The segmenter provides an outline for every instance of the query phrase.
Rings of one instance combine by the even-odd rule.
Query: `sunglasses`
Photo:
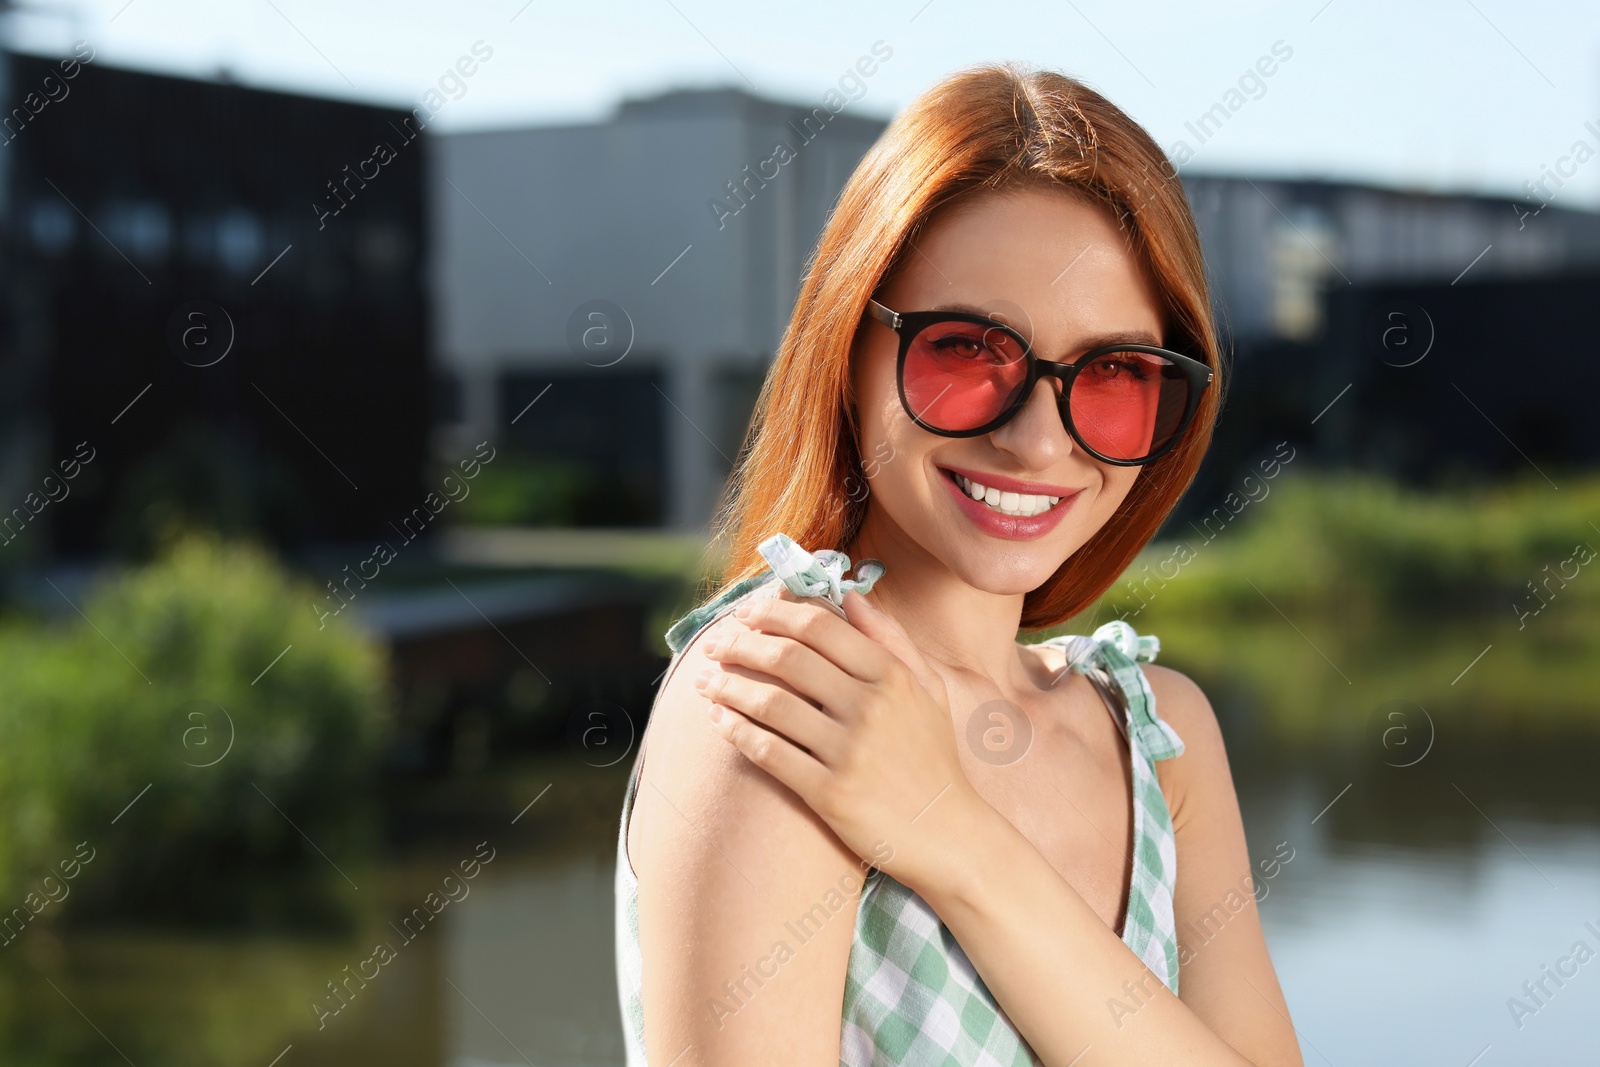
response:
[[[897,312],[871,299],[865,313],[898,333],[897,387],[903,407],[917,425],[937,435],[956,438],[979,436],[1000,428],[1016,416],[1041,377],[1055,377],[1060,383],[1058,410],[1070,438],[1096,459],[1114,465],[1131,466],[1149,463],[1174,447],[1189,424],[1214,373],[1205,363],[1181,354],[1145,344],[1118,343],[1095,348],[1069,364],[1041,359],[1014,329],[991,318],[955,311]]]

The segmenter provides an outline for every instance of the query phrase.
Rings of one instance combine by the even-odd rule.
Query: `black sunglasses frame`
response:
[[[1076,444],[1099,461],[1116,466],[1140,466],[1154,461],[1175,447],[1189,427],[1204,389],[1211,384],[1215,372],[1202,361],[1159,347],[1134,343],[1117,343],[1093,349],[1071,364],[1047,360],[1037,357],[1030,343],[1006,323],[982,316],[956,311],[896,312],[874,299],[869,299],[866,314],[896,332],[899,339],[896,376],[898,392],[904,411],[921,428],[942,437],[960,438],[982,436],[1008,423],[1021,409],[1042,377],[1053,376],[1063,384],[1057,406],[1063,425]],[[1020,344],[1027,366],[1027,376],[1015,399],[991,422],[972,430],[952,431],[930,425],[914,410],[905,393],[904,370],[911,343],[922,330],[945,321],[970,323],[1001,330]],[[1147,456],[1132,460],[1107,457],[1086,443],[1072,421],[1070,409],[1070,390],[1080,369],[1099,356],[1124,350],[1160,356],[1172,362],[1190,383],[1188,404],[1170,441]]]

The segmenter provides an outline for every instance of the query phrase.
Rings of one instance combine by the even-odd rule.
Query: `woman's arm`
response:
[[[645,1030],[648,1061],[659,1067],[736,1067],[769,1063],[832,1067],[838,1062],[844,981],[862,880],[862,863],[795,794],[760,770],[716,736],[692,679],[709,665],[698,648],[717,623],[691,645],[663,690],[653,713],[629,830],[629,850],[638,879]]]
[[[1265,953],[1250,950],[1253,911],[1203,950],[1209,954],[1188,1001],[1175,998],[1023,835],[970,787],[956,760],[942,688],[929,682],[927,667],[902,630],[856,594],[845,599],[853,628],[815,606],[755,605],[715,657],[722,663],[756,664],[830,711],[828,715],[811,704],[758,684],[717,677],[708,688],[716,700],[737,710],[722,721],[721,734],[754,763],[788,784],[860,855],[872,839],[883,839],[896,851],[886,869],[924,898],[945,922],[1018,1030],[1047,1065],[1217,1064],[1216,1065],[1301,1064]],[[1186,871],[1180,858],[1180,928],[1207,907],[1222,879],[1249,874],[1243,836],[1218,735],[1195,727],[1211,713],[1196,688],[1185,707],[1178,707],[1172,725],[1196,736],[1177,806],[1182,812],[1181,848],[1218,851]],[[1169,672],[1161,672],[1168,698],[1186,704]],[[1111,1008],[1113,998],[1138,1009],[1132,1015]]]
[[[986,805],[952,813],[952,853],[944,872],[915,887],[950,928],[1001,1005],[1047,1064],[1068,1064],[1087,1050],[1081,1064],[1302,1065],[1295,1035],[1261,934],[1239,813],[1215,716],[1198,687],[1176,671],[1149,670],[1162,714],[1185,741],[1185,755],[1158,764],[1174,816],[1179,873],[1174,915],[1180,939],[1181,1000],[1144,966],[1022,834]]]

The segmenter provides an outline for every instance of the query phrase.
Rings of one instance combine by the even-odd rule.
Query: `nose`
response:
[[[1011,420],[988,435],[990,442],[998,449],[1016,457],[1019,466],[1027,470],[1042,471],[1071,454],[1075,446],[1065,427],[1058,405],[1060,394],[1056,379],[1046,376],[1038,381],[1018,412]]]

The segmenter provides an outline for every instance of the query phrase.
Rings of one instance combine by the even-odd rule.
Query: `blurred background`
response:
[[[1156,542],[1071,633],[1120,616],[1163,639],[1162,660],[1201,681],[1222,720],[1263,889],[1262,916],[1308,1064],[1590,1062],[1600,991],[1600,723],[1600,488],[1595,311],[1600,269],[1600,10],[1574,2],[1006,3],[740,5],[716,0],[647,0],[581,8],[528,0],[453,5],[345,0],[33,0],[0,13],[0,595],[0,1059],[9,1064],[619,1065],[623,1054],[613,966],[612,885],[623,784],[666,656],[662,632],[693,600],[708,520],[829,205],[888,119],[926,86],[967,63],[1010,58],[1083,77],[1145,124],[1178,166],[1200,227],[1235,377],[1202,475]]]

